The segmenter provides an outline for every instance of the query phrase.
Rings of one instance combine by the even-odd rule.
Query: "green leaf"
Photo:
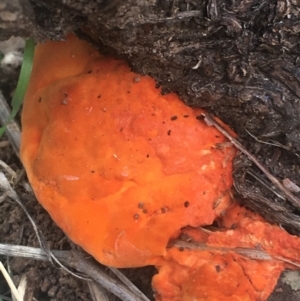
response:
[[[26,42],[24,51],[23,60],[17,85],[11,104],[12,106],[12,111],[10,116],[5,126],[0,127],[0,138],[1,138],[5,131],[7,125],[17,114],[23,102],[23,100],[29,81],[32,69],[34,50],[35,45],[33,40],[29,38]]]

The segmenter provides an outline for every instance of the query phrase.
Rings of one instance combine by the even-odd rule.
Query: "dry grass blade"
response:
[[[24,298],[27,288],[27,279],[26,274],[23,274],[21,277],[19,284],[17,288],[18,291],[23,301],[25,301]]]
[[[4,266],[0,260],[0,270],[2,273],[6,281],[10,288],[13,295],[17,301],[23,301],[23,299],[20,295],[19,292],[15,286],[10,276],[6,270]]]
[[[0,243],[0,255],[15,257],[28,258],[35,260],[43,261],[47,261],[49,259],[46,255],[45,251],[39,248],[29,247],[25,246],[17,245],[4,244]],[[70,251],[55,251],[54,249],[53,253],[58,259],[62,260],[66,260],[68,257],[70,253]]]
[[[7,173],[12,177],[10,178],[15,178],[16,176],[16,172],[4,162],[1,160],[0,161],[0,167],[4,168]]]
[[[7,125],[6,131],[5,132],[17,156],[19,157],[19,153],[21,137],[20,129],[17,123],[13,120],[11,120]],[[8,105],[1,91],[0,92],[0,122],[3,126],[9,120],[10,116],[11,113]]]

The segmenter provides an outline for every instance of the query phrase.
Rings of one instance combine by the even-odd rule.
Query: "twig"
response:
[[[142,298],[133,292],[128,288],[120,281],[107,275],[104,271],[101,270],[99,263],[89,260],[85,258],[77,252],[73,251],[60,251],[52,250],[52,252],[58,260],[69,267],[74,269],[78,272],[82,273],[86,275],[98,283],[99,283],[106,289],[115,295],[122,300],[127,301],[149,301],[149,299],[145,296]],[[48,261],[48,257],[45,251],[42,249],[24,246],[19,246],[4,244],[0,244],[0,254],[7,256],[30,258],[35,260],[39,260]]]
[[[269,183],[268,183],[261,178],[250,169],[245,172],[250,175],[259,182],[268,190],[273,193],[279,198],[283,200],[287,199],[286,198],[280,194],[275,191],[275,190],[270,187]]]
[[[39,248],[15,245],[5,244],[0,243],[0,254],[6,256],[19,257],[28,258],[41,261],[48,261],[48,256],[47,256],[45,251]],[[67,259],[69,255],[70,251],[52,251],[55,256],[60,260]]]
[[[276,256],[272,256],[266,252],[262,250],[253,249],[249,248],[235,247],[237,248],[220,247],[208,246],[203,243],[191,242],[189,242],[181,240],[176,240],[172,245],[172,247],[185,248],[193,250],[208,251],[231,252],[233,252],[250,259],[256,260],[271,261],[271,260],[276,261],[281,261],[285,263],[287,263],[296,267],[300,268],[300,264],[291,260],[282,257]]]
[[[203,243],[193,242],[189,242],[182,240],[176,240],[172,245],[172,247],[185,248],[194,250],[205,251],[211,251],[230,252],[234,252],[250,259],[261,260],[273,260],[273,259],[267,252],[259,250],[248,248],[235,248],[221,247],[207,246],[207,245]]]
[[[275,143],[273,143],[261,140],[258,137],[254,136],[245,126],[245,131],[254,139],[258,142],[264,144],[272,146],[279,147],[284,149],[289,150],[289,148],[277,142]]]
[[[204,116],[204,120],[208,125],[212,125],[218,129],[221,133],[229,139],[232,144],[249,158],[266,176],[286,197],[297,209],[300,209],[300,199],[293,194],[287,189],[285,187],[282,183],[267,170],[267,168],[262,165],[250,152],[246,150],[244,146],[229,134],[220,124],[207,114],[203,113],[202,114],[199,119],[203,119]]]
[[[199,10],[192,10],[190,11],[178,12],[169,17],[161,17],[163,18],[152,17],[146,18],[136,23],[137,24],[141,25],[142,24],[152,24],[163,23],[173,21],[179,21],[183,19],[190,18],[198,17],[201,15],[201,11]]]

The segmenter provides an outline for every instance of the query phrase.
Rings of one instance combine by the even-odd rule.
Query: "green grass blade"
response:
[[[34,50],[35,45],[33,40],[29,38],[26,42],[24,52],[23,61],[20,72],[19,78],[15,92],[11,103],[12,105],[12,110],[11,115],[8,120],[6,124],[8,124],[17,114],[23,102],[23,99],[29,82],[32,69]],[[1,138],[5,131],[6,127],[6,125],[0,128],[0,138]]]

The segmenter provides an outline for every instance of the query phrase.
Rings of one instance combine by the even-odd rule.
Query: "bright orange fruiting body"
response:
[[[226,301],[265,300],[272,290],[280,273],[286,265],[275,256],[280,256],[300,262],[300,239],[291,236],[278,227],[267,224],[262,218],[232,203],[229,190],[232,184],[232,161],[235,151],[233,147],[223,144],[226,140],[217,130],[196,119],[203,111],[185,106],[174,94],[162,96],[151,78],[132,73],[125,62],[102,56],[86,42],[69,35],[65,42],[50,42],[37,46],[31,80],[25,99],[22,120],[23,131],[22,135],[21,158],[32,186],[39,201],[68,236],[103,264],[118,267],[134,267],[154,264],[160,270],[153,280],[157,301]],[[182,234],[190,236],[193,240],[210,248],[206,250],[180,250],[166,245]],[[259,260],[243,256],[233,251],[235,247],[261,249],[273,256],[270,260]],[[212,224],[216,220],[222,229],[212,233],[202,232],[199,227]]]
[[[229,204],[229,189],[232,183],[231,174],[231,160],[235,151],[230,147],[221,147],[225,139],[216,129],[195,118],[202,112],[187,107],[173,94],[162,96],[151,78],[134,74],[124,62],[101,56],[88,44],[70,36],[66,42],[51,42],[37,47],[31,81],[25,100],[22,120],[23,130],[21,156],[38,199],[68,236],[104,264],[120,267],[144,266],[153,263],[156,257],[164,256],[169,239],[176,236],[181,228],[189,225],[195,227],[211,223]]]

